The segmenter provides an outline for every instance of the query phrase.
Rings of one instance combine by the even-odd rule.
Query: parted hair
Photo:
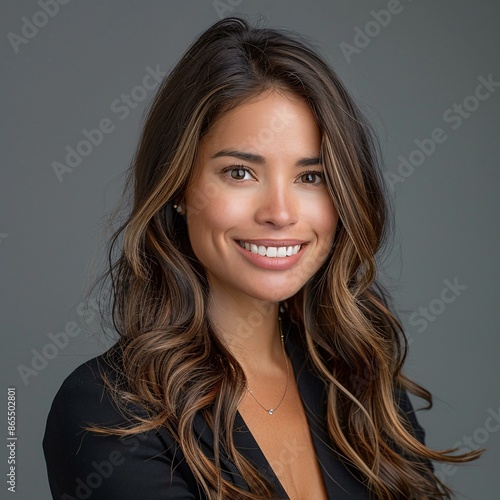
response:
[[[327,188],[340,217],[333,246],[326,251],[326,261],[297,294],[287,300],[287,311],[297,330],[311,365],[327,386],[327,429],[338,452],[358,470],[375,499],[451,498],[451,491],[434,474],[429,461],[459,463],[478,458],[479,452],[459,454],[454,449],[435,451],[420,443],[399,406],[397,394],[405,389],[432,404],[430,393],[404,376],[402,369],[408,346],[400,323],[389,307],[387,296],[378,281],[377,256],[385,242],[390,219],[376,140],[371,128],[339,79],[311,42],[291,31],[251,26],[246,20],[234,17],[216,22],[197,38],[161,84],[150,107],[128,177],[126,193],[131,196],[131,210],[112,237],[109,250],[109,267],[98,282],[100,292],[108,294],[122,360],[117,380],[107,385],[120,408],[131,402],[146,410],[146,415],[131,417],[131,424],[125,428],[89,427],[96,433],[125,435],[166,427],[176,441],[206,496],[211,499],[260,499],[273,497],[271,485],[235,447],[232,436],[233,424],[246,382],[241,366],[225,346],[207,314],[209,290],[206,276],[190,245],[184,218],[173,207],[182,200],[197,156],[199,142],[223,113],[274,88],[300,98],[310,106],[321,132],[321,156]],[[199,411],[213,430],[215,458],[206,457],[193,430],[193,419]],[[229,483],[221,475],[219,455],[223,451],[232,460],[249,487],[246,492]]]

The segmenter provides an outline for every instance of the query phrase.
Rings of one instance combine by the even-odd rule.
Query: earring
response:
[[[173,206],[179,214],[180,213],[182,212],[182,207],[179,203],[179,205],[175,205],[175,203]]]

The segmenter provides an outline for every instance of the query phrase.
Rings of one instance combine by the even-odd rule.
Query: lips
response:
[[[271,258],[282,258],[291,256],[296,254],[300,251],[302,244],[286,244],[286,242],[278,244],[271,245],[267,245],[250,242],[239,240],[238,242],[241,247],[254,254]]]
[[[293,268],[301,260],[308,242],[303,240],[293,239],[282,240],[266,239],[250,239],[248,240],[234,240],[236,247],[245,259],[253,265],[263,269],[278,271],[282,271]]]

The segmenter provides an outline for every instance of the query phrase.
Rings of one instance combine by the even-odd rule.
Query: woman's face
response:
[[[315,273],[326,259],[333,242],[338,216],[323,180],[323,168],[319,161],[321,135],[316,120],[306,103],[292,96],[269,91],[257,99],[239,106],[223,115],[213,126],[200,143],[192,179],[187,189],[183,202],[190,241],[195,254],[205,268],[212,296],[234,300],[254,299],[277,302],[293,296]]]

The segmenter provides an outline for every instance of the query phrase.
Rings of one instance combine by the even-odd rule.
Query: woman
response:
[[[318,499],[335,498],[449,498],[451,491],[434,476],[431,461],[459,463],[477,458],[478,452],[452,456],[454,450],[434,451],[424,446],[424,432],[417,422],[406,391],[431,401],[430,394],[401,374],[407,344],[376,280],[376,254],[384,241],[387,213],[371,131],[335,74],[303,40],[288,32],[250,27],[243,19],[228,18],[213,25],[196,40],[161,86],[149,112],[129,180],[134,196],[130,216],[114,237],[109,256],[119,244],[122,251],[105,276],[111,282],[113,322],[121,338],[111,350],[79,367],[64,383],[56,397],[48,419],[44,446],[53,498],[241,499],[274,498]]]

